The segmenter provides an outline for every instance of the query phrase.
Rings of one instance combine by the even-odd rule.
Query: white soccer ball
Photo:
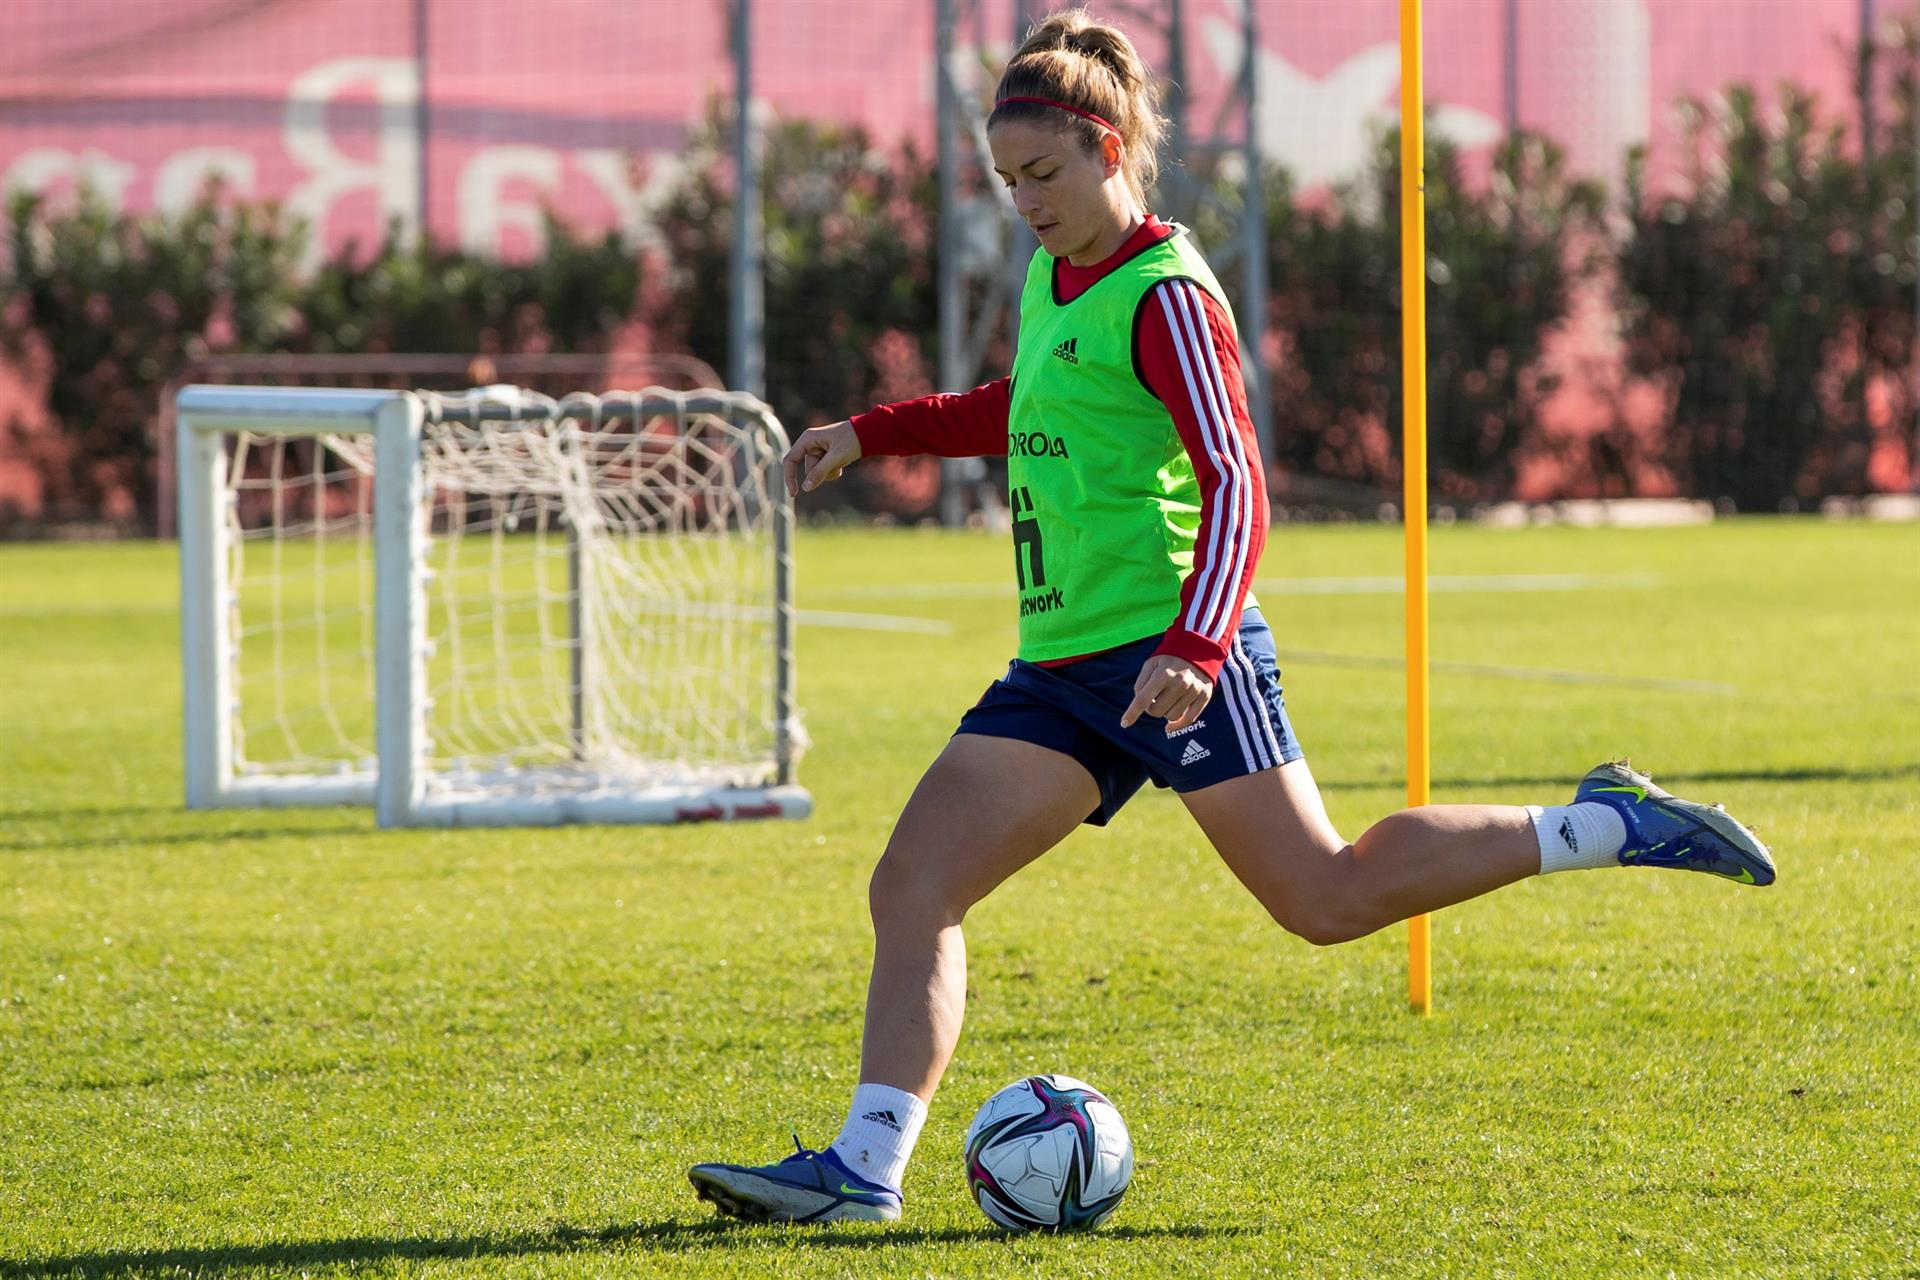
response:
[[[968,1186],[980,1208],[996,1223],[1012,1230],[1076,1230],[1096,1227],[1113,1213],[1129,1184],[1133,1168],[1132,1144],[1126,1125],[1110,1101],[1091,1086],[1062,1074],[1029,1076],[998,1091],[979,1109],[964,1138]]]

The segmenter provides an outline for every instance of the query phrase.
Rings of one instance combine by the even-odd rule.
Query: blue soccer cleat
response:
[[[1631,769],[1625,760],[1596,766],[1577,787],[1575,802],[1604,803],[1619,813],[1625,825],[1628,841],[1618,856],[1621,865],[1671,868],[1707,872],[1745,884],[1761,886],[1773,883],[1776,869],[1766,845],[1721,807],[1682,800],[1655,786],[1650,778]]]
[[[775,1164],[760,1167],[708,1162],[691,1167],[688,1177],[701,1198],[714,1204],[721,1214],[751,1222],[820,1223],[850,1221],[897,1221],[902,1215],[902,1197],[896,1190],[871,1182],[848,1169],[832,1151],[818,1152],[804,1148],[795,1137],[796,1153]]]

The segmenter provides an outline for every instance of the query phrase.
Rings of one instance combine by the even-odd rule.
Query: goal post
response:
[[[329,441],[354,441],[371,456],[383,451],[398,463],[392,493],[403,500],[422,418],[418,401],[389,392],[334,389],[265,389],[190,387],[178,396],[179,427],[175,438],[179,489],[185,783],[188,807],[359,804],[374,803],[377,753],[371,740],[336,740],[323,748],[285,753],[273,764],[250,760],[246,746],[238,647],[246,631],[239,600],[245,535],[241,493],[272,486],[268,518],[276,552],[285,544],[289,485],[282,465],[292,442],[302,442],[309,456],[323,458]],[[361,485],[357,523],[329,529],[323,519],[302,521],[314,540],[357,535],[363,557],[375,551],[368,490]],[[364,647],[347,661],[364,665],[363,696],[372,703],[373,654]],[[405,547],[390,546],[397,573],[387,575],[395,587],[406,581]],[[263,477],[246,475],[261,452],[270,456]],[[293,505],[309,510],[325,505],[296,492]],[[285,627],[267,643],[285,642]],[[333,557],[316,560],[321,574]]]
[[[569,822],[661,822],[806,815],[812,802],[793,776],[805,739],[793,702],[792,510],[779,473],[786,437],[769,408],[749,395],[651,390],[551,398],[507,386],[459,394],[332,389],[193,386],[177,395],[186,784],[188,806],[373,803],[383,825],[530,825]]]

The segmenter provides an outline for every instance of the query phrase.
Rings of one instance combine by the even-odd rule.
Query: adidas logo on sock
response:
[[[1572,852],[1579,853],[1579,848],[1577,838],[1569,820],[1563,817],[1558,833]]]
[[[1077,354],[1077,338],[1068,338],[1053,349],[1052,355],[1076,366],[1079,362]]]
[[[862,1120],[875,1122],[886,1126],[898,1132],[902,1131],[900,1125],[894,1112],[890,1110],[868,1112],[862,1116]]]
[[[1196,740],[1190,740],[1180,758],[1180,764],[1185,765],[1190,765],[1209,757],[1211,752],[1203,746]]]

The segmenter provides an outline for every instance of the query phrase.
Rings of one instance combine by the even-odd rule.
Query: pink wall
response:
[[[284,200],[323,228],[326,246],[376,238],[387,218],[416,212],[412,3],[404,0],[12,0],[0,7],[0,185],[58,190],[85,176],[130,210],[187,201],[210,170],[224,171],[237,191]],[[584,226],[643,225],[645,207],[710,96],[732,91],[722,0],[429,0],[430,216],[437,233],[513,255],[534,249],[543,201]],[[1584,169],[1612,177],[1622,146],[1648,136],[1668,159],[1668,106],[1681,93],[1708,93],[1738,78],[1765,86],[1787,76],[1816,88],[1840,119],[1853,112],[1844,44],[1852,38],[1859,0],[1520,0],[1520,121],[1561,138]],[[777,114],[857,121],[882,137],[930,137],[933,94],[931,0],[756,0],[755,33],[760,94]],[[1397,0],[1259,0],[1267,150],[1311,181],[1335,180],[1357,169],[1370,126],[1397,111]],[[1427,0],[1428,80],[1440,127],[1470,147],[1489,145],[1503,132],[1500,0]],[[1187,82],[1201,114],[1224,92],[1241,55],[1237,1],[1191,0]],[[1011,30],[1011,0],[984,0],[962,37],[1004,47]],[[1131,25],[1149,59],[1166,66],[1162,40],[1139,22]]]

